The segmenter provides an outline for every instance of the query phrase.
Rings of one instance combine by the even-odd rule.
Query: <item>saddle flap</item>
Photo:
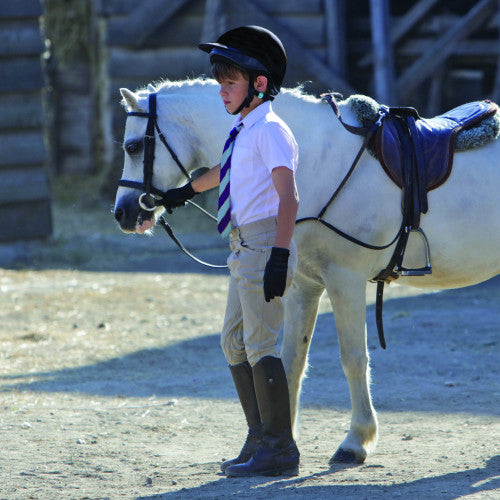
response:
[[[376,155],[387,174],[395,184],[402,188],[403,184],[401,167],[403,160],[403,155],[402,146],[395,126],[392,120],[386,120],[381,128],[377,132],[375,140]]]

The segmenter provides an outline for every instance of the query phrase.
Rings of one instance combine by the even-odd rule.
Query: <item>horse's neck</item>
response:
[[[214,98],[202,99],[194,104],[194,114],[195,118],[193,132],[194,135],[200,143],[200,148],[205,160],[212,166],[219,163],[225,141],[229,133],[234,117],[228,114],[225,110],[221,100],[216,93]]]
[[[165,94],[167,104],[164,108],[164,120],[167,127],[169,122],[174,122],[176,126],[182,128],[185,140],[190,142],[191,149],[196,152],[196,161],[190,168],[197,168],[201,166],[214,166],[219,162],[225,138],[229,131],[231,123],[234,118],[226,113],[217,91],[217,86],[206,83],[178,89]]]

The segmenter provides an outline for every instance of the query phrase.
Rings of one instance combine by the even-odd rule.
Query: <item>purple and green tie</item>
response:
[[[218,230],[222,237],[227,237],[231,230],[231,216],[230,193],[230,177],[231,157],[236,137],[243,126],[243,122],[232,129],[224,146],[223,152],[220,164],[220,180],[219,191],[218,212],[217,216],[218,222]]]

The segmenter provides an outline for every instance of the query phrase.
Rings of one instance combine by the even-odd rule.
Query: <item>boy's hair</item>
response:
[[[222,61],[216,61],[211,65],[211,69],[212,75],[216,81],[220,82],[225,79],[234,79],[241,75],[248,81],[251,77],[255,78],[259,75],[255,74],[251,75],[247,70],[242,69],[235,65]],[[266,91],[269,86],[269,82],[266,87]],[[265,100],[269,100],[266,97]]]
[[[249,74],[247,71],[243,70],[236,66],[222,61],[215,61],[211,67],[211,71],[214,78],[219,82],[225,79],[234,79],[240,75],[242,75],[245,79],[249,80]]]

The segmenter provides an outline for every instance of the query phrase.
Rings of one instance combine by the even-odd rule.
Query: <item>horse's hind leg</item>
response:
[[[296,428],[301,385],[305,371],[308,352],[316,320],[320,297],[324,291],[324,287],[308,279],[298,273],[294,279],[293,285],[288,292],[286,296],[284,332],[281,352],[281,356],[287,376],[290,395],[291,419],[292,429]]]
[[[340,273],[336,272],[327,278],[327,291],[331,301],[335,319],[339,342],[342,366],[349,384],[352,412],[350,431],[330,461],[331,464],[335,462],[353,462],[362,463],[368,454],[376,445],[378,434],[378,425],[375,411],[372,405],[369,387],[369,360],[366,339],[366,280],[354,273],[345,270]]]

